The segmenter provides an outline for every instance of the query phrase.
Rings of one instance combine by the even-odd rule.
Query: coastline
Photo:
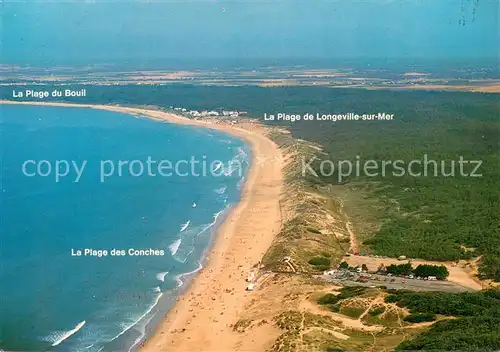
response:
[[[240,334],[232,329],[244,307],[252,298],[252,294],[244,290],[248,284],[245,280],[252,268],[260,261],[281,228],[280,198],[283,181],[282,169],[283,159],[278,146],[266,136],[265,127],[250,123],[234,125],[189,119],[161,111],[105,105],[44,102],[20,102],[0,100],[0,104],[37,105],[88,108],[120,112],[161,121],[217,130],[245,140],[252,150],[252,159],[247,178],[242,189],[240,200],[231,210],[216,232],[212,245],[208,250],[203,269],[194,277],[163,320],[141,346],[143,351],[232,351],[261,349],[256,346],[257,341],[245,341]],[[265,334],[259,343],[266,343]],[[273,162],[262,162],[264,159]]]

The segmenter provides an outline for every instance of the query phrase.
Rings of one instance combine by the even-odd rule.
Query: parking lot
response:
[[[473,291],[472,289],[447,281],[427,280],[412,278],[406,278],[386,275],[376,274],[359,273],[346,270],[341,270],[322,275],[321,278],[328,282],[344,286],[360,286],[371,287],[384,286],[390,289],[405,289],[415,291],[434,291],[457,292],[462,292]]]

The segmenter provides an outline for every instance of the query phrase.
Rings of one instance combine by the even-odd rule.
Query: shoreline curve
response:
[[[247,178],[241,190],[240,201],[236,203],[217,230],[202,270],[192,279],[184,292],[177,300],[163,319],[141,345],[141,351],[181,351],[185,352],[214,351],[237,351],[257,347],[253,344],[242,343],[240,334],[232,330],[231,326],[236,323],[245,306],[252,298],[251,293],[245,290],[248,283],[245,280],[252,268],[258,264],[281,228],[280,200],[283,183],[283,174],[284,160],[279,147],[267,137],[267,129],[261,125],[245,122],[235,125],[188,119],[184,117],[161,111],[109,105],[45,102],[19,102],[7,100],[0,100],[0,104],[33,105],[88,108],[120,112],[154,120],[217,130],[241,139],[248,143],[252,152],[252,157]]]

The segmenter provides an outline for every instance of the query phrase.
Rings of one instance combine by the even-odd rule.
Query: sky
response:
[[[260,59],[303,58],[386,58],[390,59],[407,58],[477,59],[499,57],[499,0],[394,0],[294,1],[290,0],[258,1],[214,1],[170,0],[156,1],[134,0],[125,1],[95,0],[4,0],[0,10],[2,18],[0,64],[24,64],[51,63],[55,64],[88,63],[107,63],[192,58],[209,59],[252,58]]]

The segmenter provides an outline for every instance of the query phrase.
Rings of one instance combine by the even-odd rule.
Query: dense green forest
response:
[[[398,346],[397,350],[422,350],[429,351],[433,350],[458,351],[496,351],[500,349],[500,291],[494,290],[488,290],[474,293],[451,293],[437,292],[431,293],[402,291],[394,292],[386,297],[386,302],[396,303],[399,307],[405,307],[409,309],[416,322],[427,319],[431,319],[433,315],[438,314],[446,316],[451,316],[457,318],[438,321],[428,330],[411,340],[403,342]]]
[[[380,219],[381,229],[365,242],[376,254],[392,256],[402,255],[437,260],[455,260],[483,255],[480,270],[482,276],[500,280],[500,191],[497,183],[500,178],[500,95],[492,94],[457,92],[403,91],[375,91],[352,89],[335,89],[320,87],[212,87],[177,84],[152,86],[88,86],[86,98],[73,99],[77,102],[132,105],[179,106],[189,109],[234,109],[247,111],[251,117],[262,117],[264,113],[313,114],[342,114],[351,112],[359,114],[394,113],[394,119],[389,121],[332,121],[264,122],[288,126],[295,137],[319,143],[327,154],[320,158],[334,161],[347,160],[364,162],[372,159],[377,162],[401,160],[406,166],[413,160],[428,161],[427,176],[399,175],[394,164],[386,166],[384,176],[380,162],[376,169],[380,175],[373,177],[353,174],[340,179],[338,170],[331,175],[318,178],[309,175],[309,181],[333,184],[359,183],[373,188],[373,194],[386,204],[386,210]],[[461,157],[466,161],[482,161],[477,173],[480,177],[462,176],[458,162]],[[12,87],[2,87],[1,94],[5,99],[11,96]],[[475,167],[471,163],[463,165],[463,171],[470,176]],[[424,166],[416,164],[412,169],[415,174],[424,171]],[[311,164],[318,170],[321,159]],[[453,171],[456,175],[444,177]]]

